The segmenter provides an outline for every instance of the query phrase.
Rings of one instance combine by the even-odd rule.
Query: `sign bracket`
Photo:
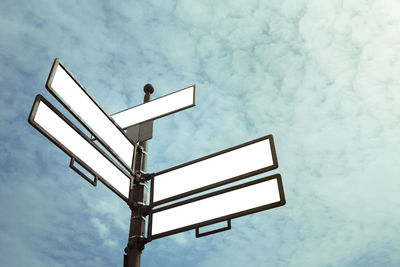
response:
[[[156,173],[145,173],[141,171],[136,171],[134,174],[134,179],[135,183],[139,183],[146,182],[154,178],[155,174]]]
[[[80,160],[73,157],[71,157],[70,165],[69,165],[71,169],[72,169],[83,178],[88,181],[88,182],[94,186],[98,185],[97,184],[98,179],[97,175],[93,174],[86,165],[86,164],[81,161]],[[90,173],[94,176],[94,178],[93,180],[91,179],[75,166],[74,165],[75,161],[84,168]]]
[[[200,232],[200,227],[197,227],[195,232],[196,238],[198,238],[213,234],[229,230],[231,229],[231,219],[229,219],[226,221],[228,226],[217,229],[201,233]]]
[[[126,129],[126,134],[129,140],[130,140],[135,143],[146,141],[152,138],[153,134],[153,120],[149,121],[134,125]]]

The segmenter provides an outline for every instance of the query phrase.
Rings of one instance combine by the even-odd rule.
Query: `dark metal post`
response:
[[[124,255],[124,267],[140,267],[141,254],[147,241],[145,235],[146,218],[147,214],[146,205],[147,199],[148,185],[147,181],[142,177],[146,170],[147,156],[147,141],[140,141],[137,146],[134,158],[134,173],[135,179],[131,181],[129,196],[129,204],[131,211],[131,218],[128,243],[125,249],[126,255]],[[152,85],[146,84],[144,87],[145,96],[144,97],[144,103],[149,102],[154,89]]]

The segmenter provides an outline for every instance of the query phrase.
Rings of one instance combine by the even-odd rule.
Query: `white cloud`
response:
[[[109,227],[103,223],[97,218],[91,218],[90,220],[95,229],[96,229],[102,238],[105,238],[109,233]]]
[[[400,262],[398,242],[399,168],[397,163],[400,131],[399,58],[400,15],[397,1],[298,1],[197,2],[181,1],[124,2],[119,4],[80,2],[1,2],[0,7],[1,53],[0,128],[1,199],[3,216],[0,220],[1,240],[15,240],[0,245],[0,255],[8,265],[26,265],[9,256],[23,247],[32,264],[56,266],[57,259],[67,262],[63,266],[91,265],[83,255],[90,255],[97,266],[108,266],[122,261],[121,254],[127,240],[130,209],[105,186],[91,187],[67,167],[69,159],[25,122],[35,94],[41,93],[52,102],[56,102],[43,87],[54,57],[60,57],[98,102],[110,113],[141,103],[143,99],[143,85],[149,82],[155,86],[154,98],[197,83],[197,106],[156,121],[154,137],[150,142],[148,169],[154,172],[270,133],[274,135],[288,205],[278,209],[233,221],[233,230],[196,240],[193,231],[147,244],[142,265],[206,266],[293,266],[306,265],[361,266],[365,265],[396,266]],[[27,244],[25,232],[19,233],[17,227],[33,234]],[[103,250],[97,244],[99,239],[103,241]]]

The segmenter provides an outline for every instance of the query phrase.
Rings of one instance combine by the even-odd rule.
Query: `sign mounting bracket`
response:
[[[96,186],[97,185],[98,177],[89,170],[87,166],[84,166],[87,164],[85,164],[81,161],[78,159],[73,158],[75,157],[71,157],[70,165],[69,165],[71,169],[72,169],[83,178],[88,181],[88,182],[94,186]],[[91,179],[75,166],[74,165],[75,161],[84,168],[90,173],[94,176],[94,178],[93,180]]]
[[[231,219],[229,219],[226,221],[228,226],[217,229],[201,233],[200,232],[200,227],[197,227],[195,232],[196,238],[204,237],[205,236],[210,235],[224,231],[230,230],[231,228]]]

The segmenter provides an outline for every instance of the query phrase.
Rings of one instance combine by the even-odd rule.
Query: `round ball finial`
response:
[[[144,91],[147,95],[147,93],[152,94],[154,91],[154,87],[150,84],[146,84],[144,87]]]

